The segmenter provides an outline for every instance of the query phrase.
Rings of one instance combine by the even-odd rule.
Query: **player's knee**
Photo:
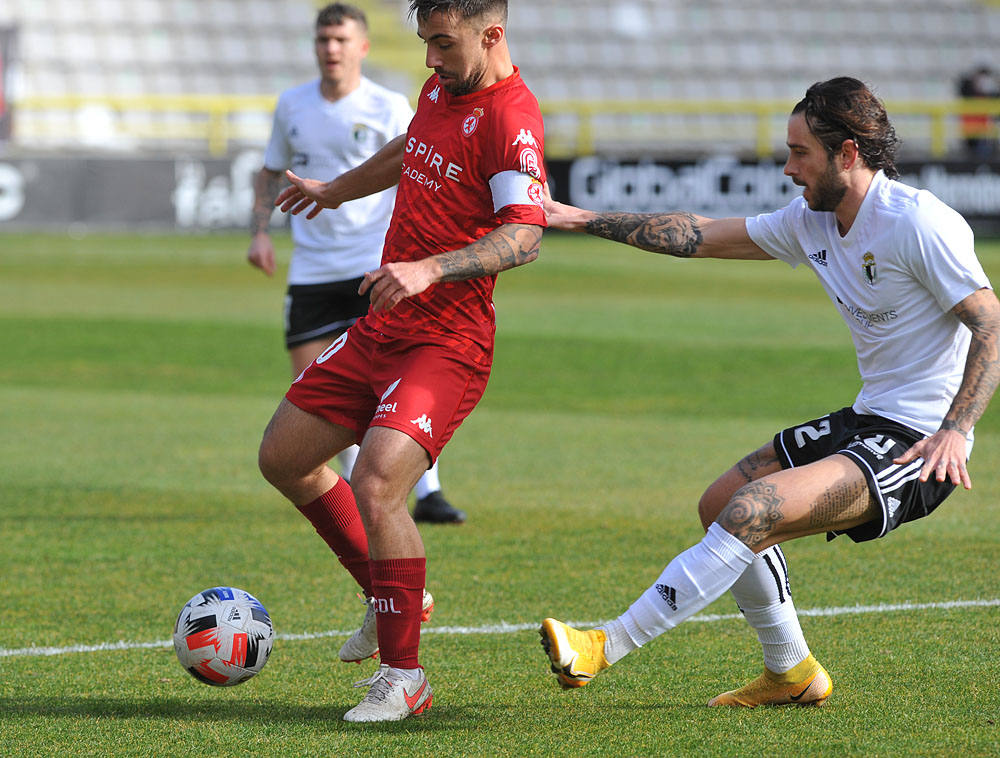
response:
[[[258,451],[258,467],[266,481],[283,493],[288,494],[289,490],[308,473],[300,471],[296,460],[288,454],[288,452],[269,435],[265,434]]]
[[[716,520],[723,509],[727,504],[731,495],[731,488],[724,486],[721,478],[706,489],[698,502],[698,512],[703,528],[707,530],[710,525]]]
[[[392,518],[401,507],[405,511],[407,491],[401,491],[401,486],[390,477],[357,464],[352,473],[351,486],[367,527],[377,528],[380,522]]]
[[[277,487],[285,474],[283,467],[283,457],[280,452],[266,434],[260,445],[258,452],[258,467],[265,480]]]
[[[774,486],[766,481],[756,480],[746,484],[735,491],[721,510],[715,520],[724,529],[737,536],[751,534],[756,536],[755,542],[771,542],[771,538],[776,536],[784,530],[784,524],[777,506],[782,501],[775,497]]]
[[[385,501],[390,486],[386,478],[372,472],[368,469],[356,464],[353,472],[351,485],[358,503],[375,504]]]

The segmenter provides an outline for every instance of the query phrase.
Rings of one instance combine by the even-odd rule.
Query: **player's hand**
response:
[[[250,265],[260,269],[268,276],[272,276],[275,270],[275,253],[272,240],[268,234],[261,233],[254,236],[248,249],[247,255],[247,259]]]
[[[327,199],[325,192],[329,183],[299,177],[288,169],[286,176],[290,183],[276,198],[275,205],[280,207],[283,212],[291,212],[294,216],[313,206],[306,215],[306,219],[313,219],[323,208],[336,208],[340,204]]]
[[[370,291],[371,306],[375,311],[390,310],[405,298],[418,294],[435,282],[436,278],[427,259],[411,262],[396,262],[384,264],[377,270],[365,273],[363,280],[359,288],[359,295]]]
[[[905,464],[922,457],[924,461],[920,471],[919,481],[926,482],[930,477],[932,472],[939,483],[949,479],[955,486],[962,486],[966,489],[971,489],[972,485],[966,465],[966,439],[964,434],[955,430],[940,430],[933,435],[917,442],[902,455],[892,461],[897,464]]]

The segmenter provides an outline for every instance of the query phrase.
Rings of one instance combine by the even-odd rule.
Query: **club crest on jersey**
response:
[[[540,180],[534,177],[527,190],[528,197],[532,202],[540,207],[544,206],[543,186]]]
[[[467,137],[471,136],[477,129],[480,120],[484,115],[484,111],[482,108],[476,107],[470,115],[465,118],[462,125],[463,134]]]
[[[366,151],[374,151],[379,147],[378,142],[378,133],[366,124],[360,123],[353,123],[351,131],[351,136],[355,145],[362,153]]]
[[[866,281],[870,286],[874,286],[877,281],[877,268],[874,255],[870,251],[865,253],[862,260],[862,270]]]

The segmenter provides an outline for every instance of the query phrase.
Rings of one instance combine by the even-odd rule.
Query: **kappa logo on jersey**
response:
[[[676,589],[668,585],[658,584],[654,587],[664,601],[673,611],[677,611],[676,594]]]
[[[866,281],[871,286],[875,286],[877,279],[877,268],[874,255],[870,251],[865,253],[862,260],[862,268]]]
[[[527,130],[521,129],[511,146],[515,146],[519,144],[532,147],[539,147],[530,129]]]
[[[533,148],[527,147],[521,151],[519,157],[520,169],[522,173],[527,174],[535,179],[541,179],[540,165],[537,153]]]
[[[463,134],[467,137],[471,136],[477,129],[480,119],[482,119],[485,114],[484,110],[478,107],[473,110],[473,113],[466,117],[462,125]]]
[[[428,99],[437,104],[439,98],[440,92],[440,85],[437,85],[432,91],[428,93]]]
[[[827,259],[827,251],[824,249],[814,253],[808,255],[808,258],[812,260],[819,265],[826,267],[828,266]]]
[[[422,414],[419,418],[409,421],[416,426],[427,435],[433,435],[431,419],[425,414]]]

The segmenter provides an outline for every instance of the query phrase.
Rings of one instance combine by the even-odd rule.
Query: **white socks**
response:
[[[358,445],[352,445],[337,454],[337,459],[340,465],[340,476],[349,481],[360,449]]]
[[[609,662],[613,663],[635,648],[643,645],[710,604],[731,587],[754,561],[755,555],[751,549],[714,522],[702,541],[676,556],[666,567],[656,582],[643,593],[616,621],[602,627],[608,636],[605,646],[605,655]]]
[[[417,483],[414,489],[415,494],[418,499],[426,497],[430,493],[440,490],[441,488],[438,472],[438,463],[436,460],[432,467],[425,471]]]
[[[757,632],[763,651],[765,666],[774,673],[784,673],[806,658],[810,652],[803,635],[791,596],[785,559],[780,547],[776,545],[759,553],[751,565],[731,587],[731,592],[747,621]]]
[[[429,494],[441,489],[438,471],[438,463],[436,460],[434,465],[423,474],[414,489],[415,494],[418,499],[425,497]],[[359,452],[359,447],[353,444],[337,455],[341,477],[349,481]]]

